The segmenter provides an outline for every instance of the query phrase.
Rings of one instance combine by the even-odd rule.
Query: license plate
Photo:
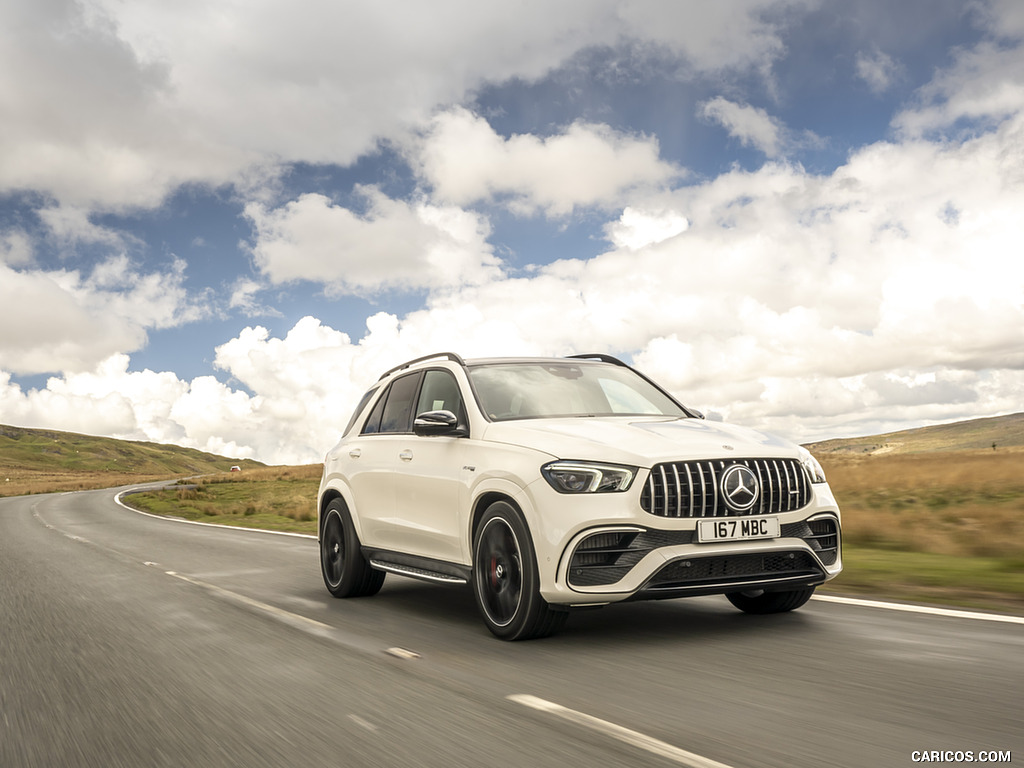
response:
[[[780,525],[778,519],[774,517],[757,517],[753,518],[737,518],[698,520],[698,542],[710,542],[776,538],[780,536]]]

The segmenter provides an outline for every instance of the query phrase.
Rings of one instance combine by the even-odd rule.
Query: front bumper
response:
[[[780,538],[709,544],[696,542],[694,530],[667,531],[629,526],[609,526],[580,532],[569,545],[557,576],[558,594],[551,602],[580,605],[628,600],[658,599],[760,589],[769,590],[792,589],[819,585],[836,576],[842,570],[840,525],[837,515],[822,513],[805,520],[783,523]]]
[[[819,585],[837,576],[843,568],[840,513],[827,483],[816,485],[809,503],[800,509],[773,515],[779,522],[779,537],[703,544],[696,539],[699,518],[664,518],[645,513],[631,494],[609,494],[600,499],[559,497],[560,518],[577,518],[577,525],[564,529],[560,541],[533,539],[541,546],[538,555],[542,596],[551,604],[569,607],[595,605],[630,600],[657,599],[755,590],[789,590]],[[537,513],[555,500],[537,497],[530,498]],[[583,505],[589,507],[590,515],[584,515]]]

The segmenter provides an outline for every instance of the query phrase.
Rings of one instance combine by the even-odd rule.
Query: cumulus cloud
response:
[[[87,274],[74,270],[16,269],[0,262],[0,327],[9,330],[0,336],[0,370],[21,374],[90,370],[97,363],[115,353],[139,349],[147,340],[147,329],[168,328],[196,319],[204,312],[194,299],[188,297],[183,285],[185,263],[176,259],[165,271],[144,273],[137,270],[125,256],[116,256],[99,263]]]
[[[36,212],[48,230],[48,236],[56,242],[61,250],[81,244],[105,246],[112,249],[122,249],[125,245],[125,234],[100,226],[91,221],[88,212],[84,209],[68,205],[56,205],[42,208]]]
[[[62,427],[87,431],[93,414],[103,413],[124,435],[163,439],[234,455],[288,463],[317,461],[337,437],[359,395],[385,368],[430,350],[453,349],[470,356],[608,351],[631,359],[689,403],[713,415],[807,440],[848,432],[870,434],[906,424],[1017,411],[1024,382],[1024,265],[1018,257],[1019,212],[1024,206],[1024,142],[1015,119],[999,129],[961,142],[879,143],[863,148],[833,173],[819,176],[794,166],[770,163],[755,171],[736,170],[701,184],[661,192],[609,226],[611,248],[594,258],[556,261],[517,278],[494,273],[473,284],[450,285],[431,294],[425,308],[400,316],[382,312],[370,318],[362,338],[354,339],[310,316],[280,339],[255,326],[216,348],[216,366],[245,390],[232,389],[209,376],[182,383],[171,374],[129,373],[121,357],[96,368],[90,376],[70,374],[52,379],[45,390],[22,392],[9,380],[0,390],[3,420],[53,425],[52,414],[60,414]],[[169,406],[144,412],[149,390],[160,387]],[[313,211],[330,216],[330,201],[314,200]],[[355,278],[371,285],[385,284],[373,275]],[[75,288],[84,278],[59,274]],[[108,265],[113,277],[124,267],[119,262]],[[93,278],[93,290],[111,278]]]
[[[785,160],[790,147],[805,141],[764,110],[719,96],[701,105],[699,113],[771,160],[755,172],[737,169],[703,182],[680,187],[682,170],[662,160],[656,138],[580,121],[544,135],[499,136],[482,117],[450,105],[487,80],[540,77],[584,46],[633,39],[679,55],[691,68],[764,67],[784,50],[766,3],[651,5],[631,2],[531,3],[483,10],[479,4],[322,6],[315,26],[291,9],[261,1],[238,9],[194,3],[47,0],[0,9],[0,103],[6,132],[0,140],[0,192],[34,188],[46,201],[41,220],[52,238],[118,249],[117,236],[88,217],[92,208],[151,205],[184,181],[259,187],[279,162],[344,163],[413,126],[419,139],[403,145],[421,187],[412,201],[395,200],[367,185],[353,208],[316,193],[278,204],[250,189],[251,253],[259,275],[234,282],[229,304],[248,313],[262,312],[260,291],[296,281],[318,283],[337,296],[413,288],[430,292],[423,307],[410,313],[372,315],[359,339],[306,317],[280,338],[255,325],[215,348],[215,365],[232,387],[209,375],[186,381],[169,372],[132,371],[125,353],[140,348],[148,330],[183,323],[201,311],[185,293],[183,263],[145,274],[120,253],[87,270],[34,269],[32,242],[15,227],[0,239],[0,357],[0,421],[171,442],[272,462],[317,461],[336,438],[360,393],[388,366],[431,350],[454,349],[466,355],[613,352],[632,359],[689,403],[710,413],[803,439],[1018,410],[1024,383],[1024,265],[1019,258],[1019,212],[1024,206],[1024,120],[1019,3],[991,3],[993,40],[963,51],[894,119],[894,139],[857,148],[834,173],[816,174]],[[580,208],[606,212],[606,251],[588,259],[564,259],[511,276],[493,252],[489,221],[471,207],[498,203],[521,214],[563,217]],[[875,50],[857,59],[861,78],[881,90],[899,70]],[[23,390],[11,375],[61,371],[42,388]],[[26,76],[39,88],[13,88],[2,79]]]
[[[901,69],[899,64],[889,55],[877,49],[859,52],[855,59],[855,71],[858,77],[866,83],[868,87],[873,93],[880,94],[888,90],[900,74]]]
[[[783,128],[779,121],[771,116],[763,109],[749,105],[736,103],[721,97],[716,97],[700,105],[699,114],[704,118],[722,125],[730,135],[739,140],[743,145],[756,148],[772,159],[781,153]]]
[[[34,249],[32,240],[27,233],[19,229],[12,229],[0,233],[0,264],[5,264],[11,267],[23,266],[31,263],[34,258]]]
[[[428,4],[404,0],[359,5],[310,0],[298,12],[290,6],[259,0],[241,5],[153,0],[18,0],[0,5],[0,108],[5,130],[0,142],[0,192],[36,189],[70,205],[111,209],[156,205],[183,183],[260,185],[285,162],[349,164],[384,138],[398,138],[442,103],[456,103],[482,83],[541,77],[582,48],[614,44],[625,38],[653,41],[697,71],[725,67],[763,67],[781,52],[778,15],[764,13],[778,2],[747,0],[725,8],[606,0],[569,0],[555,4],[539,0],[500,5],[448,0]]]
[[[360,188],[368,206],[365,215],[335,204],[323,195],[309,193],[274,210],[257,203],[248,204],[244,212],[255,228],[256,239],[251,247],[258,269],[275,285],[301,279],[325,284],[335,294],[375,293],[387,289],[402,288],[429,289],[477,283],[500,276],[500,262],[486,241],[491,229],[484,218],[457,208],[393,200],[371,187]]]
[[[578,207],[610,205],[637,188],[659,187],[681,176],[681,170],[661,160],[656,138],[627,135],[600,124],[575,123],[560,133],[544,138],[533,135],[514,135],[507,139],[499,136],[483,118],[460,108],[438,114],[410,159],[437,198],[461,206],[498,199],[522,215],[540,211],[550,216],[565,216]]]
[[[636,250],[645,246],[658,243],[684,232],[689,226],[687,219],[675,211],[657,210],[653,211],[643,210],[627,206],[623,211],[618,221],[608,224],[605,229],[608,238],[615,246]]]
[[[919,91],[913,104],[893,118],[893,126],[902,138],[912,139],[933,135],[943,135],[960,128],[991,130],[1008,118],[1019,116],[1024,109],[1024,53],[1020,44],[1006,45],[986,41],[973,48],[955,51],[954,64],[938,73],[933,80]],[[1006,12],[1005,17],[1015,20],[1021,12],[1015,8]],[[1023,38],[1024,32],[1017,32]]]
[[[657,3],[635,0],[618,4],[618,13],[625,23],[628,34],[658,44],[683,55],[693,68],[708,70],[748,68],[764,72],[773,60],[784,52],[785,47],[779,33],[787,15],[817,6],[816,0],[740,0],[728,3],[681,2]]]

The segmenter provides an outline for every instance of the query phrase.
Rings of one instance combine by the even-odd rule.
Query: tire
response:
[[[521,514],[509,503],[497,500],[488,507],[480,521],[474,536],[472,585],[477,605],[488,629],[498,638],[511,641],[532,639],[548,636],[562,627],[567,617],[567,612],[553,610],[539,594],[539,576],[531,538]]]
[[[362,554],[360,542],[354,528],[349,511],[341,499],[335,499],[329,503],[325,511],[320,540],[320,556],[322,573],[326,587],[334,597],[341,598],[375,595],[382,587],[386,574],[371,567]]]
[[[729,593],[725,596],[735,607],[746,613],[762,615],[786,612],[794,610],[802,606],[808,601],[815,591],[814,587],[788,591],[767,592],[762,590]]]

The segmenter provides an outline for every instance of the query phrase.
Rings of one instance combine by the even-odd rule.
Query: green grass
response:
[[[8,496],[109,487],[136,482],[202,474],[225,472],[235,465],[248,469],[264,466],[258,462],[228,458],[192,449],[154,443],[129,441],[64,432],[32,429],[0,425],[0,496]]]
[[[163,490],[130,494],[122,499],[126,504],[150,513],[194,521],[272,530],[316,534],[315,500],[321,469],[320,464],[303,467],[276,467],[211,476]]]
[[[937,554],[847,546],[843,550],[844,572],[822,589],[829,593],[940,604],[980,609],[1024,613],[1024,563],[1019,558],[1003,557],[957,557]]]

